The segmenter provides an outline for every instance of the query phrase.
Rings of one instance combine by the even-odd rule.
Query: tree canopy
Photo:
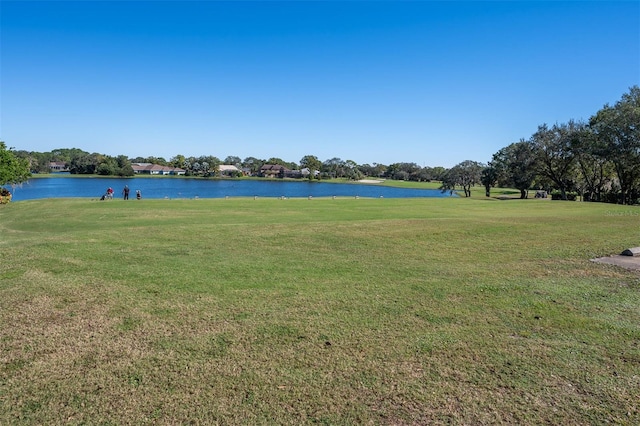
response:
[[[481,182],[482,172],[485,167],[483,164],[471,160],[467,160],[458,164],[449,170],[443,177],[441,189],[444,192],[448,190],[450,191],[454,190],[456,186],[462,187],[466,198],[471,196],[471,187]]]
[[[12,185],[21,183],[27,180],[31,175],[29,167],[29,163],[26,159],[17,157],[12,150],[7,148],[5,142],[0,141],[0,185],[4,185],[8,184]]]
[[[536,176],[536,172],[538,160],[534,152],[533,147],[528,141],[522,140],[519,142],[513,143],[503,148],[493,155],[491,163],[495,169],[497,174],[497,181],[500,186],[516,188],[521,191],[521,198],[527,198],[529,189],[531,188]]]
[[[629,204],[640,197],[640,87],[634,86],[613,106],[606,105],[591,118],[590,126],[596,137],[595,151],[600,156],[608,159],[614,166],[620,191],[620,203]]]

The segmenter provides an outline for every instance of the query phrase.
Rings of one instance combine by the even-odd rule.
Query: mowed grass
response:
[[[624,248],[640,245],[640,208],[544,200],[422,199],[273,199],[98,201],[77,199],[24,201],[0,207],[0,424],[496,424],[640,424],[640,273],[591,262],[590,258],[618,253]]]

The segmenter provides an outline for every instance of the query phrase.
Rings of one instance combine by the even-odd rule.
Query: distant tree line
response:
[[[467,159],[451,168],[420,166],[414,162],[388,164],[358,164],[351,160],[333,158],[322,161],[313,155],[305,155],[298,164],[274,157],[269,159],[229,156],[222,160],[214,156],[187,157],[179,154],[168,160],[161,157],[143,157],[131,158],[121,155],[115,157],[96,153],[89,153],[77,148],[59,149],[44,153],[21,151],[12,151],[17,157],[26,160],[32,173],[50,173],[49,162],[64,162],[71,174],[92,174],[118,176],[130,176],[134,174],[132,163],[148,163],[183,168],[187,176],[215,177],[221,164],[234,165],[249,175],[257,175],[264,164],[277,164],[293,170],[306,168],[313,172],[306,175],[310,179],[342,178],[356,180],[368,177],[410,181],[442,181],[441,191],[462,190],[466,196],[470,196],[472,187],[483,184],[487,197],[494,186],[519,189],[521,198],[527,198],[529,189],[538,189],[557,193],[557,198],[566,199],[577,193],[585,200],[632,204],[640,202],[640,87],[634,86],[613,105],[606,105],[589,119],[589,123],[572,120],[564,124],[540,125],[535,133],[528,139],[512,143],[496,152],[487,164]]]
[[[386,165],[374,163],[373,165],[365,164],[360,165],[353,161],[334,158],[323,161],[312,155],[305,155],[299,163],[291,162],[275,157],[264,159],[249,157],[242,159],[236,156],[229,156],[222,160],[214,156],[186,157],[180,153],[168,160],[156,156],[128,158],[122,154],[116,157],[97,153],[89,153],[77,148],[66,149],[62,148],[47,152],[30,152],[22,150],[13,152],[19,157],[27,160],[32,173],[50,173],[50,162],[63,162],[71,174],[93,174],[109,176],[134,176],[133,163],[147,163],[182,168],[187,176],[214,177],[218,175],[218,166],[223,165],[233,165],[251,175],[257,175],[264,164],[281,165],[291,170],[307,168],[320,173],[308,175],[310,179],[322,179],[341,178],[357,180],[367,177],[385,178],[399,180],[424,181],[441,180],[447,169],[443,167],[421,167],[415,163],[397,163]]]

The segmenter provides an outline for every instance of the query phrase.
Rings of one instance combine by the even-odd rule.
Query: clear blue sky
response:
[[[533,135],[538,125],[587,119],[607,103],[613,104],[633,85],[640,84],[640,1],[380,2],[267,1],[251,2],[4,1],[0,2],[1,25],[0,138],[16,149],[45,152],[58,148],[74,148],[111,155],[174,157],[207,155],[267,158],[276,157],[297,163],[304,155],[315,155],[322,161],[336,157],[360,164],[414,162],[422,166],[451,166],[468,159],[487,163],[498,149]]]

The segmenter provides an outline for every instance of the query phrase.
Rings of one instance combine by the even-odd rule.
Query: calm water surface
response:
[[[130,186],[130,199],[135,199],[135,191],[140,190],[143,198],[159,199],[194,198],[256,197],[342,197],[405,198],[428,197],[449,197],[448,193],[442,194],[439,190],[425,189],[409,189],[380,186],[373,184],[346,184],[300,181],[260,180],[211,180],[163,177],[153,178],[103,178],[89,177],[83,178],[53,177],[31,179],[20,186],[8,189],[12,191],[14,201],[34,199],[79,197],[100,198],[110,186],[114,188],[114,198],[122,198],[122,191],[125,185]]]

